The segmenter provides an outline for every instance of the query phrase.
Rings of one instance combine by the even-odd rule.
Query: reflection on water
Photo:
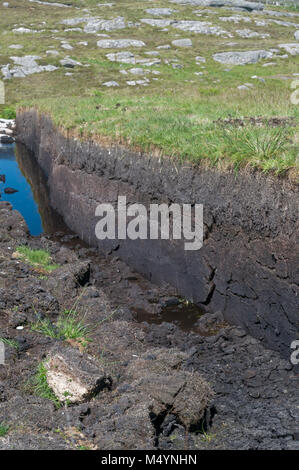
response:
[[[6,179],[6,183],[0,182],[1,190],[1,200],[8,201],[12,204],[14,209],[18,210],[23,216],[32,235],[38,235],[43,232],[41,218],[29,184],[19,167],[15,157],[15,145],[0,145],[0,174],[4,174]],[[7,194],[3,193],[4,187],[11,187],[19,191],[12,194]]]
[[[136,315],[136,320],[139,322],[144,322],[144,321],[149,323],[160,324],[164,322],[173,323],[177,325],[181,329],[184,331],[191,331],[198,332],[198,327],[195,325],[198,320],[205,312],[202,308],[194,304],[190,303],[184,303],[180,302],[180,303],[174,305],[170,305],[163,308],[159,314],[150,314],[140,309],[133,309]]]
[[[14,145],[0,145],[0,174],[4,174],[6,179],[6,183],[0,182],[1,200],[8,201],[12,204],[13,208],[19,211],[24,218],[28,226],[31,235],[37,236],[44,232],[50,234],[59,231],[65,231],[65,225],[61,217],[51,208],[49,198],[45,176],[34,157],[27,150],[24,146],[20,144]],[[4,187],[10,187],[19,191],[12,194],[7,194],[3,193]]]

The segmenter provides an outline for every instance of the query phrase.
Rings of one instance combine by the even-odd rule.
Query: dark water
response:
[[[149,323],[160,324],[164,322],[174,323],[177,326],[184,331],[197,331],[198,329],[196,323],[198,320],[205,312],[202,308],[194,304],[190,303],[180,303],[176,305],[170,305],[163,308],[160,313],[156,314],[150,314],[140,309],[135,309],[136,316],[137,322],[144,322],[144,321]]]
[[[21,213],[25,220],[31,235],[37,236],[44,232],[49,234],[61,231],[66,232],[66,227],[62,219],[51,206],[45,176],[33,156],[27,151],[25,147],[19,144],[15,145],[0,145],[0,174],[4,174],[6,178],[6,183],[0,182],[0,192],[1,196],[0,201],[8,201],[12,204],[13,208]],[[12,194],[4,194],[4,187],[10,187],[19,191]]]

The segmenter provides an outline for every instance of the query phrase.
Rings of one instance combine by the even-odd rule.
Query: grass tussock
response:
[[[31,325],[31,329],[36,332],[40,333],[46,336],[54,339],[65,340],[75,340],[81,347],[85,347],[88,344],[89,340],[90,329],[88,325],[86,325],[83,319],[76,310],[63,310],[54,324],[49,318],[40,319],[36,322]]]
[[[19,246],[16,250],[18,254],[20,259],[25,262],[36,268],[40,268],[45,271],[49,272],[53,271],[59,267],[59,265],[52,262],[51,255],[47,251],[43,250],[35,250],[30,248],[26,246]]]
[[[2,422],[0,424],[0,437],[5,437],[8,433],[10,429],[10,427],[6,424]]]

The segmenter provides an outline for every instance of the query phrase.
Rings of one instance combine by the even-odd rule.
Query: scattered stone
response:
[[[196,63],[205,63],[206,61],[207,60],[203,57],[201,56],[197,56],[195,57]]]
[[[161,16],[165,15],[166,16],[170,15],[175,12],[178,11],[168,8],[149,8],[144,11],[147,11],[145,12],[154,16]]]
[[[164,45],[157,46],[157,49],[166,50],[171,49],[171,46],[168,44]]]
[[[110,87],[117,87],[120,85],[115,81],[109,81],[104,83],[103,82],[103,86]]]
[[[173,40],[171,44],[177,47],[191,47],[192,45],[192,40],[190,39],[179,39],[177,40]]]
[[[60,3],[52,2],[47,2],[39,0],[28,0],[32,3],[35,3],[48,6],[57,7],[65,8],[69,8],[72,6],[70,5]]]
[[[270,37],[270,34],[266,33],[260,33],[253,31],[249,29],[244,29],[240,30],[236,30],[236,34],[241,37],[244,38],[265,38]]]
[[[196,21],[186,20],[182,20],[176,22],[172,24],[172,27],[179,29],[183,31],[187,31],[195,33],[227,37],[233,37],[232,34],[220,28],[221,27],[211,25],[211,23],[207,22]]]
[[[60,64],[65,67],[68,68],[74,68],[75,66],[79,66],[83,65],[79,62],[70,58],[66,58],[61,60],[60,59]]]
[[[127,27],[127,26],[123,17],[118,17],[112,20],[102,20],[96,19],[88,21],[86,26],[84,27],[84,31],[87,33],[95,33],[101,30],[106,31],[111,31],[123,29]]]
[[[237,24],[241,21],[248,23],[251,22],[251,18],[239,15],[234,15],[236,16],[220,17],[219,16],[219,20],[223,21],[224,22],[232,22],[236,24]]]
[[[63,42],[61,45],[62,48],[67,50],[71,50],[74,48],[68,43]]]
[[[133,68],[129,70],[129,72],[135,75],[143,75],[147,73],[149,73],[149,71],[141,68]]]
[[[80,32],[84,31],[80,28],[68,28],[63,31],[65,32]]]
[[[111,61],[116,62],[133,64],[137,62],[136,61],[134,54],[126,51],[127,52],[110,53],[105,56]]]
[[[143,53],[146,55],[153,56],[157,56],[161,54],[157,51],[147,51]]]
[[[256,63],[260,60],[270,58],[273,56],[273,53],[265,50],[260,50],[256,51],[232,52],[227,52],[217,53],[213,55],[213,59],[218,62],[225,64],[238,65],[252,64]]]
[[[20,27],[18,28],[16,28],[12,30],[15,33],[20,34],[35,33],[39,32],[37,30],[33,30],[28,28]]]
[[[41,66],[35,61],[41,59],[41,57],[37,56],[26,56],[22,57],[10,57],[16,65],[14,68],[9,65],[2,67],[1,71],[5,79],[16,78],[22,78],[28,75],[39,73],[46,71],[49,72],[53,71],[57,69],[57,67],[50,65]]]
[[[129,64],[135,64],[139,63],[148,66],[158,65],[162,62],[161,61],[160,59],[148,59],[136,58],[133,53],[127,51],[123,51],[125,52],[111,53],[107,54],[106,56],[110,61]]]
[[[265,83],[265,79],[256,75],[254,75],[250,78],[258,80],[263,83]]]
[[[162,19],[141,19],[140,21],[145,24],[147,24],[151,26],[163,28],[167,27],[176,22],[174,20]]]
[[[297,30],[294,35],[295,39],[299,41],[299,30]]]
[[[126,81],[127,85],[132,86],[140,85],[147,86],[149,82],[149,80],[145,79],[144,80],[128,81],[127,82]]]
[[[9,48],[19,50],[23,48],[25,46],[17,44],[12,44],[14,45],[10,45]]]
[[[293,43],[289,43],[291,44],[280,44],[279,47],[284,49],[290,54],[294,56],[299,54],[299,44]]]
[[[188,4],[197,6],[220,7],[231,7],[249,11],[256,11],[263,10],[264,7],[262,3],[253,2],[244,0],[170,0],[171,3],[182,4]]]
[[[56,56],[60,55],[58,51],[56,50],[47,50],[46,53],[48,55]]]
[[[86,355],[81,354],[77,349],[58,347],[52,350],[52,352],[46,364],[47,374],[47,380],[48,384],[51,388],[60,402],[80,403],[90,399],[104,389],[111,388],[111,378],[106,373],[101,365],[92,358]]]
[[[101,48],[118,48],[137,47],[144,47],[145,45],[146,44],[142,41],[133,39],[108,39],[104,40],[101,40],[97,42],[97,46]]]
[[[293,17],[299,17],[299,14],[297,13],[286,12],[282,11],[270,10],[263,10],[262,12],[258,12],[256,13],[260,13],[264,15],[276,16]]]

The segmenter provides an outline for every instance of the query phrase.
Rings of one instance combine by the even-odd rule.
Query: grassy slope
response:
[[[203,9],[172,4],[164,0],[154,2],[118,0],[112,8],[97,6],[98,0],[69,0],[73,8],[59,8],[31,3],[27,0],[10,0],[11,8],[5,8],[5,15],[0,15],[1,44],[0,53],[0,64],[10,63],[9,56],[39,55],[43,58],[39,63],[59,65],[59,60],[68,55],[89,67],[80,67],[70,70],[61,67],[55,72],[31,75],[23,79],[14,79],[6,82],[7,104],[22,103],[26,105],[35,105],[51,114],[56,123],[66,128],[71,128],[84,138],[94,135],[104,136],[144,149],[154,149],[161,154],[217,166],[221,168],[241,168],[249,165],[265,171],[284,172],[291,169],[293,175],[298,171],[298,127],[282,126],[275,128],[265,125],[258,127],[248,125],[244,128],[224,127],[214,123],[217,119],[258,116],[269,117],[294,117],[298,123],[299,107],[290,102],[292,74],[299,72],[298,57],[291,56],[287,59],[274,59],[276,66],[262,67],[263,62],[252,65],[233,67],[216,63],[212,58],[214,51],[270,49],[281,43],[295,42],[293,32],[297,29],[273,24],[261,28],[253,23],[222,23],[217,17],[234,15],[249,16],[253,15],[222,9],[208,9],[214,12],[206,14]],[[64,19],[89,15],[108,19],[123,15],[129,22],[153,17],[144,11],[147,7],[173,7],[177,12],[170,18],[209,21],[234,34],[233,38],[224,38],[184,32],[171,27],[166,31],[145,25],[107,33],[112,38],[137,38],[146,41],[146,48],[139,50],[127,49],[145,58],[144,52],[155,50],[158,45],[171,43],[173,39],[192,38],[193,48],[174,48],[160,51],[161,64],[147,69],[160,71],[160,75],[146,74],[150,81],[149,86],[129,87],[125,81],[143,78],[139,76],[120,74],[121,69],[129,70],[132,65],[109,62],[104,55],[115,50],[99,49],[96,44],[100,37],[82,32],[64,32],[65,26],[59,23]],[[271,35],[268,39],[240,39],[233,31],[246,28]],[[45,31],[37,34],[16,35],[10,31],[17,25]],[[60,52],[60,56],[49,58],[45,53],[52,45]],[[110,89],[103,87],[103,82],[116,79],[120,86]],[[69,52],[61,48],[61,39],[67,39],[74,49]],[[183,64],[183,69],[175,69],[164,63],[165,59]],[[254,88],[247,91],[238,90],[237,86],[247,82],[254,84]],[[198,55],[206,57],[207,63],[197,66],[194,58]],[[20,51],[9,49],[9,44],[21,44],[25,47]],[[276,18],[299,24],[299,18]],[[263,78],[265,82],[252,79],[253,74]],[[193,14],[194,10],[203,10],[200,17]],[[77,43],[81,41],[88,41],[88,48]],[[89,13],[81,11],[83,7],[89,7]],[[253,18],[262,19],[264,15],[257,15]],[[68,71],[73,72],[71,76],[64,75]],[[194,72],[204,72],[200,77]],[[53,33],[53,28],[60,32]]]

